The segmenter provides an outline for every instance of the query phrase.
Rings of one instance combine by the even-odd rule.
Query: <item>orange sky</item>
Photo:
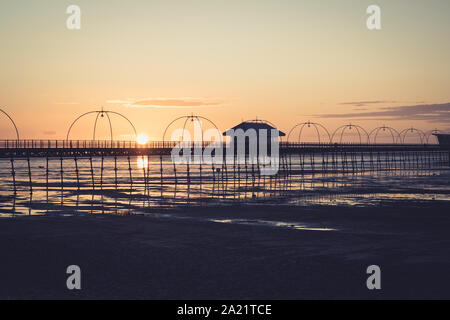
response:
[[[138,132],[146,134],[153,140],[160,140],[165,127],[175,117],[193,113],[210,118],[223,131],[244,119],[260,118],[269,120],[287,133],[295,124],[309,120],[319,122],[331,130],[350,122],[360,124],[369,130],[384,124],[400,129],[415,126],[425,131],[436,128],[446,130],[450,129],[450,85],[449,1],[433,0],[429,1],[401,0],[394,1],[334,0],[312,1],[267,0],[127,1],[19,1],[5,0],[0,3],[0,35],[3,43],[0,52],[0,106],[15,119],[23,138],[63,139],[71,122],[80,114],[103,107],[126,115],[135,125]],[[366,7],[375,2],[382,8],[382,30],[370,31],[366,28]],[[77,3],[82,11],[81,30],[66,29],[66,6]],[[71,135],[75,139],[91,139],[95,115],[77,123]],[[118,117],[112,117],[115,139],[130,139],[131,127]],[[0,138],[12,138],[14,132],[2,115]],[[98,138],[108,138],[108,123],[102,118],[98,128]]]

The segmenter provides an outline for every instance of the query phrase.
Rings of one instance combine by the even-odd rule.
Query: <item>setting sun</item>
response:
[[[147,135],[143,134],[139,134],[137,137],[137,143],[142,145],[146,144],[149,140]]]

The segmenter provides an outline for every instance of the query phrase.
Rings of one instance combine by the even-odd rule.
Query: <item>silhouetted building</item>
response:
[[[437,137],[438,140],[440,145],[445,146],[450,146],[450,134],[432,134]]]
[[[285,136],[286,134],[273,126],[270,122],[262,120],[251,120],[249,121],[245,121],[224,132],[223,135],[225,136],[229,136],[231,140],[229,143],[234,145],[234,153],[238,152],[239,148],[238,149],[239,140],[245,141],[245,153],[248,154],[251,148],[255,148],[258,153],[260,149],[263,145],[261,139],[265,139],[266,144],[267,148],[267,154],[270,156],[272,148],[272,138]]]

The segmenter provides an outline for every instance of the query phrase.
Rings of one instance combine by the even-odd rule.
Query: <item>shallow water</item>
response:
[[[30,168],[26,159],[15,159],[13,165],[9,159],[0,159],[0,216],[45,214],[52,213],[68,214],[89,213],[142,214],[157,209],[191,206],[214,206],[241,203],[249,205],[253,204],[302,206],[319,205],[374,206],[386,201],[450,201],[450,171],[438,163],[433,170],[414,169],[398,161],[388,162],[383,159],[378,163],[387,164],[375,171],[362,168],[355,172],[336,172],[332,170],[322,171],[317,168],[321,161],[320,157],[306,159],[303,164],[293,162],[290,172],[285,172],[282,167],[276,176],[262,176],[255,174],[257,170],[256,166],[246,165],[221,167],[202,164],[174,166],[168,157],[163,158],[162,163],[159,157],[120,157],[116,159],[110,158],[56,159],[34,158],[30,160]]]

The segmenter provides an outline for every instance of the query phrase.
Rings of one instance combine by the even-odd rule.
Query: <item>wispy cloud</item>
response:
[[[398,103],[397,101],[376,100],[374,101],[361,101],[343,102],[339,103],[339,105],[342,105],[359,107],[371,105],[383,104],[387,104]]]
[[[450,102],[446,103],[440,104],[429,104],[405,106],[385,107],[381,107],[374,111],[366,112],[357,112],[334,114],[327,114],[315,115],[316,117],[325,118],[356,118],[364,120],[418,120],[426,121],[436,123],[450,123]]]
[[[114,100],[107,100],[106,103],[117,104],[121,104],[126,107],[137,108],[195,108],[216,107],[223,106],[223,101],[215,99],[191,98],[144,98],[146,99]]]

